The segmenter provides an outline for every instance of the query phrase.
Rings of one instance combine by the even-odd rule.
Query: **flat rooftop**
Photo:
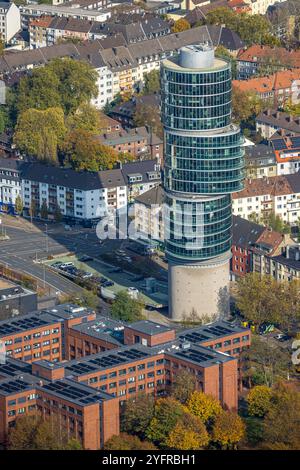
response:
[[[28,330],[39,328],[44,326],[59,322],[59,320],[52,316],[46,313],[36,312],[12,318],[6,320],[0,321],[0,337],[7,336],[18,333],[24,332]]]
[[[55,307],[47,309],[43,309],[43,312],[53,315],[60,318],[65,319],[79,318],[93,313],[94,312],[92,309],[84,307],[79,306],[74,304],[70,304],[66,303],[67,304],[56,305]]]
[[[130,324],[126,327],[129,328],[134,329],[134,330],[151,336],[173,330],[173,328],[168,327],[164,325],[160,324],[147,320],[142,320]]]
[[[250,331],[248,329],[233,325],[228,322],[220,320],[209,324],[186,330],[179,334],[180,339],[194,343],[199,343],[217,339],[221,337],[229,336],[236,333],[240,333]]]
[[[113,320],[107,317],[97,317],[96,320],[81,324],[72,326],[72,329],[78,331],[82,333],[108,342],[114,344],[118,346],[123,344],[124,332],[124,323]]]
[[[123,346],[122,349],[115,349],[95,354],[78,359],[75,359],[65,364],[65,374],[71,374],[77,376],[88,374],[102,370],[104,371],[111,368],[145,359],[157,354],[157,349],[144,346],[138,344],[133,346]]]
[[[185,349],[184,342],[178,349],[172,348],[165,351],[165,353],[173,357],[180,359],[184,359],[198,366],[204,367],[209,367],[213,364],[219,364],[237,359],[224,353],[213,351],[205,347],[193,344],[188,347],[187,344]]]
[[[77,383],[71,380],[65,379],[47,383],[42,386],[37,386],[38,390],[48,392],[53,395],[65,400],[69,401],[80,406],[84,406],[90,404],[113,398],[113,396],[107,393],[100,391],[98,391],[86,385]]]

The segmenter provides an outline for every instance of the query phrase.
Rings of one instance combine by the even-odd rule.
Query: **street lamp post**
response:
[[[48,236],[48,226],[49,225],[45,224],[46,230],[45,229],[46,241],[46,251],[48,254],[49,249]]]

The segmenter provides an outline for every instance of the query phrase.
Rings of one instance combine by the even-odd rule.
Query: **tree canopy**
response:
[[[184,18],[181,18],[176,21],[175,22],[171,29],[173,33],[176,33],[184,31],[190,29],[191,27],[190,23]]]
[[[144,73],[144,81],[143,94],[151,94],[156,93],[160,91],[160,74],[159,70],[153,70],[148,73]]]
[[[143,305],[140,300],[133,299],[126,291],[121,291],[116,294],[116,298],[113,302],[111,309],[111,314],[112,318],[121,320],[127,322],[131,322],[143,319],[142,311]]]
[[[300,317],[299,281],[295,279],[291,281],[276,281],[272,276],[268,275],[262,276],[258,273],[253,272],[245,275],[237,281],[236,304],[237,307],[245,318],[253,323],[257,327],[266,322],[276,323],[286,327],[294,320]]]
[[[221,413],[222,409],[219,401],[213,397],[202,392],[198,391],[194,391],[187,402],[187,407],[190,412],[201,419],[205,423],[213,422],[216,417]]]
[[[173,377],[173,382],[171,390],[171,395],[177,400],[183,404],[187,402],[189,398],[196,388],[196,379],[194,374],[185,369],[180,369],[176,374],[174,378]]]
[[[261,15],[250,15],[246,13],[235,12],[226,7],[219,7],[207,13],[206,18],[206,24],[223,25],[225,23],[226,27],[236,32],[246,44],[253,45],[251,44],[273,45],[277,45],[281,42],[272,34],[272,26],[268,19]]]
[[[53,107],[43,110],[34,109],[30,108],[20,114],[18,120],[14,136],[14,142],[21,152],[40,161],[46,162],[57,163],[57,157],[58,147],[62,144],[66,131],[63,110],[58,107]]]
[[[244,437],[246,428],[242,418],[233,412],[221,410],[223,411],[217,415],[213,424],[212,433],[212,437],[213,441],[220,445],[224,449],[236,449],[237,445],[242,439]]]

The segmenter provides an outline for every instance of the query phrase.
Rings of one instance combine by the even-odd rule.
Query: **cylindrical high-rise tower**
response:
[[[161,72],[162,104],[162,117],[164,128],[165,175],[164,179],[165,199],[165,243],[169,266],[169,311],[171,319],[178,320],[193,316],[212,318],[224,311],[226,301],[229,278],[229,262],[231,251],[231,193],[242,190],[244,171],[244,157],[241,145],[243,140],[239,127],[231,123],[231,68],[229,63],[215,57],[213,47],[204,44],[188,46],[181,49],[178,56],[163,62]]]

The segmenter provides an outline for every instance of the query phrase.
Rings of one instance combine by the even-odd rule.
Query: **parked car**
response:
[[[93,261],[93,257],[87,255],[83,255],[83,256],[79,258],[79,261],[84,262],[89,261]]]

